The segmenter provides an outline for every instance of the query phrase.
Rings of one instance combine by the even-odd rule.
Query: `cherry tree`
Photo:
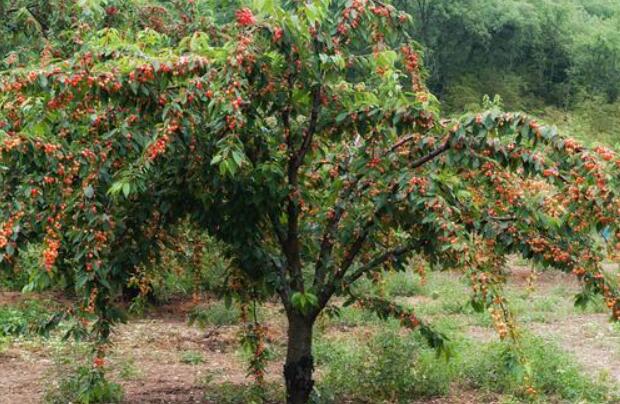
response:
[[[101,368],[111,327],[123,316],[116,304],[129,280],[146,264],[157,260],[168,236],[185,220],[224,243],[235,267],[227,286],[237,297],[278,295],[288,320],[288,346],[284,371],[288,403],[307,403],[313,387],[312,337],[315,320],[338,295],[387,317],[397,317],[405,327],[421,332],[432,346],[445,350],[445,337],[412,310],[375,295],[358,295],[351,286],[361,277],[373,277],[385,269],[404,271],[411,256],[420,257],[430,264],[463,269],[471,282],[473,307],[489,309],[501,338],[515,337],[512,317],[501,292],[506,258],[514,253],[576,275],[584,286],[579,302],[602,293],[616,320],[620,314],[617,284],[601,269],[601,262],[620,248],[618,181],[620,158],[614,151],[601,147],[590,149],[523,114],[502,112],[497,108],[455,120],[441,120],[438,101],[426,90],[418,45],[403,30],[411,17],[378,0],[327,0],[281,3],[263,0],[236,11],[234,22],[213,24],[176,42],[154,30],[123,32],[110,28],[90,34],[73,58],[14,69],[0,80],[0,262],[11,268],[24,244],[43,243],[42,276],[64,276],[72,283],[80,299],[76,314],[92,321],[77,322],[75,332],[93,331],[100,341],[94,365]]]

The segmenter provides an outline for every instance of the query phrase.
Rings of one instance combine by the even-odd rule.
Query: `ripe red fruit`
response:
[[[95,368],[100,368],[104,366],[105,362],[104,358],[98,357],[96,358],[95,358],[93,363]]]
[[[108,7],[107,7],[105,11],[108,16],[113,16],[117,14],[118,13],[118,9],[116,7],[112,6]]]
[[[557,169],[553,168],[548,168],[550,169],[545,169],[543,172],[543,176],[546,177],[558,176],[559,174]]]
[[[235,14],[237,23],[241,26],[249,26],[255,24],[256,20],[252,12],[249,8],[244,8],[237,10]]]

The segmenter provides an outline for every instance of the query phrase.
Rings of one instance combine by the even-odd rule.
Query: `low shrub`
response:
[[[203,363],[204,363],[204,357],[200,352],[190,351],[186,351],[182,353],[181,358],[181,362],[187,364],[193,365],[197,365]]]
[[[0,337],[17,336],[26,335],[36,330],[47,321],[51,313],[44,303],[40,301],[29,300],[14,306],[0,306]]]

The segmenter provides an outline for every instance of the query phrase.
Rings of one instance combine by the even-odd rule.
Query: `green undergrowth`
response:
[[[0,305],[0,337],[9,337],[24,336],[36,333],[43,327],[51,315],[54,304],[51,302],[40,300],[27,300],[14,305]]]
[[[355,287],[390,296],[400,303],[414,308],[421,317],[429,319],[435,327],[450,337],[449,344],[453,354],[449,361],[437,356],[435,351],[429,348],[419,334],[402,330],[397,321],[384,322],[372,314],[355,306],[340,308],[339,315],[323,322],[315,341],[315,355],[320,376],[314,400],[318,403],[361,402],[410,402],[416,399],[448,396],[456,389],[473,391],[484,396],[501,397],[502,402],[522,402],[611,403],[620,402],[617,385],[603,374],[588,373],[551,338],[541,338],[527,334],[528,324],[538,322],[549,322],[570,318],[575,315],[606,312],[602,301],[595,300],[584,309],[574,307],[574,289],[563,284],[532,291],[520,286],[507,287],[506,293],[511,309],[517,317],[523,334],[518,351],[513,344],[497,340],[488,313],[476,313],[469,303],[469,288],[460,276],[450,272],[435,272],[429,274],[425,282],[410,273],[388,274],[378,285],[365,280]],[[469,334],[470,326],[486,327],[489,339]],[[527,395],[525,377],[529,370],[537,395]],[[524,363],[517,358],[527,358]]]
[[[448,396],[453,389],[498,395],[508,402],[560,402],[613,403],[620,399],[617,388],[611,381],[586,374],[571,357],[554,344],[535,337],[525,336],[521,344],[522,354],[528,361],[526,366],[520,363],[514,347],[509,343],[498,341],[483,343],[452,331],[450,342],[453,354],[449,360],[437,356],[435,351],[429,348],[418,334],[404,332],[394,322],[371,337],[361,336],[354,338],[321,338],[316,341],[315,354],[321,377],[314,400],[318,403],[358,402],[362,403],[387,402],[410,402],[414,399]],[[538,393],[534,396],[527,395],[525,378],[527,366],[531,369],[533,384]]]

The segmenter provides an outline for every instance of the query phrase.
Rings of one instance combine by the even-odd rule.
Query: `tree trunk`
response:
[[[312,379],[313,367],[312,344],[312,333],[314,321],[314,317],[302,316],[296,313],[292,313],[288,315],[288,347],[286,361],[284,367],[284,374],[286,385],[288,404],[306,404],[308,401],[313,388],[314,383]]]

